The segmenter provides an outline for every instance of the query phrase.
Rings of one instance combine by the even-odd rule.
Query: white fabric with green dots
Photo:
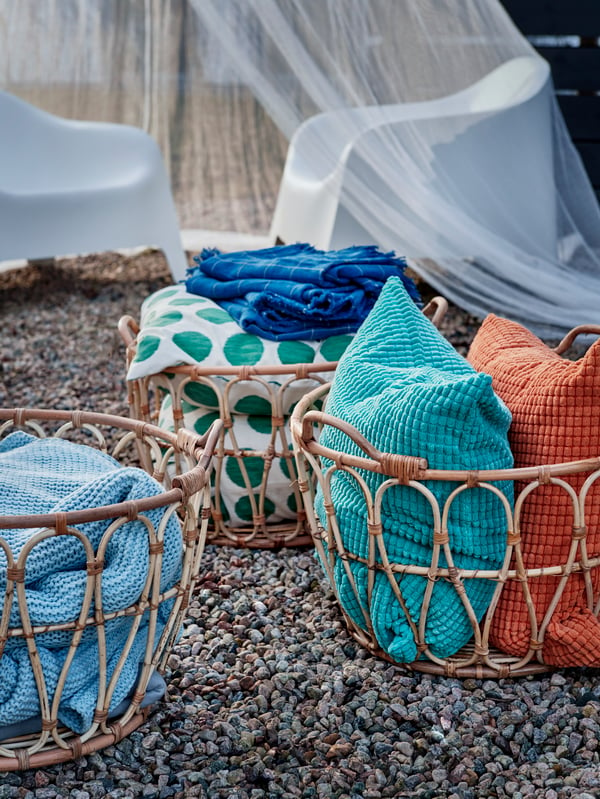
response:
[[[226,366],[290,364],[337,361],[352,338],[352,335],[339,335],[319,341],[271,341],[243,331],[227,312],[211,300],[186,292],[184,284],[163,288],[150,296],[142,303],[139,335],[137,339],[137,350],[128,372],[128,380],[162,372],[175,365],[188,364],[201,364],[207,366]]]
[[[162,289],[149,296],[142,305],[136,353],[128,371],[129,381],[161,373],[174,389],[183,378],[168,373],[170,367],[187,364],[208,367],[288,365],[337,361],[354,336],[341,334],[321,341],[272,341],[244,332],[228,313],[211,300],[187,292],[182,284]],[[228,394],[233,423],[232,431],[227,433],[225,444],[230,449],[232,433],[240,449],[263,452],[271,440],[272,393],[289,380],[289,375],[267,375],[260,379],[233,383]],[[180,393],[185,426],[202,434],[219,415],[219,397],[210,383],[217,384],[219,394],[234,377],[212,377],[205,383],[186,381]],[[225,520],[236,526],[251,524],[252,516],[248,492],[235,457],[224,459],[221,475],[220,499]],[[296,511],[295,498],[290,486],[290,474],[284,458],[276,458],[271,466],[265,503],[265,514],[268,524],[294,519]],[[314,380],[296,380],[283,391],[283,409],[286,420],[299,398],[315,386]],[[246,457],[244,461],[253,492],[258,495],[262,479],[264,463],[261,457]],[[165,393],[158,424],[165,429],[173,429],[172,397]],[[333,373],[323,373],[325,379],[331,379]],[[276,446],[281,452],[282,442],[277,440]],[[286,441],[290,440],[286,422]]]
[[[249,494],[254,493],[256,508],[259,504],[259,493],[263,477],[264,459],[258,455],[245,457],[243,461],[251,491],[247,488],[242,471],[237,459],[227,455],[223,460],[220,477],[220,509],[225,523],[242,527],[251,524],[253,515]],[[293,520],[297,512],[296,499],[290,483],[294,478],[290,473],[286,460],[280,457],[273,459],[268,478],[264,507],[265,521],[270,524]],[[232,434],[239,448],[255,452],[264,452],[271,441],[271,415],[248,415],[235,412],[232,416],[233,428],[225,432],[225,449],[233,449]],[[201,433],[205,432],[213,421],[219,417],[218,411],[196,406],[184,400],[182,404],[184,413],[183,423],[186,427]],[[165,429],[174,429],[171,396],[166,396],[162,404],[158,425]],[[287,420],[285,426],[286,441],[290,440]],[[283,444],[278,440],[276,446],[280,452]],[[195,384],[189,383],[188,388],[193,389]],[[258,396],[257,400],[267,402]],[[184,389],[184,398],[187,393]]]

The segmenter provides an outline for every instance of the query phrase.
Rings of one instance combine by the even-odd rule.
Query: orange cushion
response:
[[[470,348],[468,359],[475,368],[492,376],[494,389],[510,409],[513,419],[508,435],[517,468],[571,461],[600,456],[600,340],[596,341],[579,361],[570,361],[561,357],[530,332],[517,323],[491,315],[485,319]],[[588,604],[583,574],[569,575],[557,606],[543,635],[543,655],[546,663],[562,666],[600,666],[600,624]],[[566,564],[572,540],[574,518],[572,501],[564,489],[543,484],[525,499],[521,519],[521,545],[525,568]],[[523,588],[519,582],[510,580],[505,586],[492,622],[490,637],[491,643],[508,653],[521,656],[527,652],[533,633]],[[586,542],[588,557],[600,554],[600,481],[596,481],[586,500],[585,519],[588,530]],[[559,585],[560,577],[545,576],[528,580],[538,625],[542,623],[547,609]],[[578,493],[588,475],[581,474],[566,478]],[[595,602],[600,582],[599,568],[591,571]],[[515,500],[525,485],[515,484]],[[576,561],[581,557],[578,547]]]

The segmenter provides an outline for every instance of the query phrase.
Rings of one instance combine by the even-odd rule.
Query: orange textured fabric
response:
[[[517,468],[578,460],[600,455],[600,340],[596,341],[579,361],[570,361],[556,354],[534,335],[517,323],[490,314],[484,321],[470,348],[468,359],[475,368],[492,376],[494,389],[510,409],[513,419],[508,435]],[[600,624],[588,605],[583,575],[579,573],[570,576],[544,635],[542,654],[546,663],[559,666],[600,666]],[[521,544],[525,568],[565,564],[571,547],[574,520],[572,502],[564,489],[545,484],[533,491],[525,501],[521,518]],[[521,656],[528,652],[532,629],[521,583],[511,581],[505,585],[493,619],[490,636],[491,643],[509,654]],[[588,529],[586,541],[588,557],[597,556],[600,551],[600,481],[597,481],[587,497],[584,519]],[[559,577],[545,576],[528,580],[539,626],[559,584]],[[587,475],[572,475],[568,481],[578,493]],[[597,568],[592,573],[594,600],[598,597],[599,580]],[[516,483],[515,500],[524,486]]]

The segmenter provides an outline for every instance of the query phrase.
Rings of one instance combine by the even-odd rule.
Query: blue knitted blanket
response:
[[[0,515],[38,514],[73,511],[147,497],[162,492],[162,487],[142,470],[121,466],[111,457],[89,447],[53,438],[39,439],[23,432],[14,432],[0,442]],[[78,618],[86,584],[86,556],[82,545],[72,534],[45,539],[34,546],[27,556],[25,586],[28,610],[33,626],[73,621]],[[102,577],[102,605],[105,612],[126,608],[138,600],[145,584],[149,559],[148,534],[144,522],[134,521],[121,526],[111,538],[104,555],[105,567]],[[99,658],[96,628],[92,624],[85,632],[69,670],[59,709],[59,720],[76,732],[84,732],[91,724],[98,693]],[[10,725],[39,715],[40,709],[35,682],[24,640],[13,638],[8,641],[0,660],[0,726]],[[73,633],[53,632],[36,635],[36,641],[51,702]],[[166,590],[176,582],[180,574],[182,550],[181,528],[177,519],[172,515],[166,525],[160,590]],[[125,698],[134,683],[145,652],[148,619],[142,621],[112,697],[111,711]],[[106,623],[107,673],[110,678],[121,655],[133,622],[131,618],[117,618]],[[14,528],[0,531],[15,559],[38,530]],[[110,522],[99,521],[80,525],[78,529],[86,536],[95,552]],[[160,606],[156,641],[168,617],[171,601]],[[0,548],[0,595],[6,586],[6,559]],[[157,528],[164,512],[162,508],[145,514]],[[14,603],[10,618],[11,627],[20,626],[19,608]]]
[[[510,412],[494,394],[489,376],[475,372],[416,307],[399,280],[390,278],[372,311],[341,358],[327,403],[327,412],[353,425],[380,451],[426,458],[431,469],[495,469],[511,467],[513,460],[507,440]],[[456,567],[467,569],[499,569],[505,553],[507,522],[500,499],[488,490],[477,488],[463,492],[453,505],[449,520],[449,536]],[[427,566],[431,563],[433,516],[428,500],[414,488],[400,485],[386,492],[381,509],[384,541],[391,562]],[[458,593],[449,581],[440,578],[435,584],[426,623],[426,640],[433,654],[445,658],[460,649],[472,636],[472,628]],[[413,662],[418,656],[411,629],[385,574],[377,569],[370,610],[375,633],[381,647],[397,662]],[[340,470],[332,477],[331,494],[346,551],[366,559],[369,543],[365,500],[356,479]],[[349,561],[360,594],[357,602],[341,558],[337,560],[335,579],[342,606],[361,629],[367,629],[362,609],[367,607],[367,566]],[[418,625],[426,578],[414,574],[396,577],[412,620]],[[463,585],[479,619],[484,614],[494,589],[493,581],[467,578]],[[359,455],[363,453],[341,431],[325,426],[320,443],[335,450]],[[429,481],[425,484],[441,506],[457,484],[444,481]],[[365,470],[359,470],[372,495],[386,478]],[[321,491],[316,495],[316,509],[323,525],[327,520]],[[512,483],[503,481],[496,484],[512,503]]]
[[[257,250],[228,253],[206,248],[195,259],[197,266],[189,268],[186,283],[186,291],[215,300],[233,317],[244,330],[270,340],[321,339],[340,334],[353,333],[371,310],[386,280],[393,275],[400,279],[416,303],[421,301],[414,282],[404,274],[406,262],[390,253],[382,253],[374,246],[358,246],[340,250],[322,251],[304,243]]]

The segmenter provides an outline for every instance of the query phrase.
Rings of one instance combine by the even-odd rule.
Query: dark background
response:
[[[557,97],[572,138],[580,154],[596,193],[600,197],[600,0],[503,0],[503,5],[517,26],[550,64]]]

